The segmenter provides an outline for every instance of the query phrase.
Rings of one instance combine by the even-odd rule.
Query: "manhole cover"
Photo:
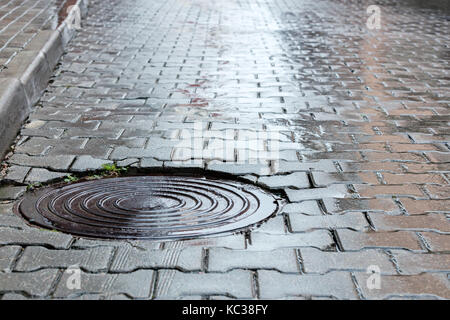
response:
[[[152,240],[193,238],[236,231],[261,222],[279,210],[279,203],[273,196],[258,187],[229,180],[208,179],[200,177],[168,176],[136,176],[89,181],[56,187],[48,187],[26,194],[16,207],[16,211],[33,225],[53,229],[80,236],[109,239],[147,239]]]

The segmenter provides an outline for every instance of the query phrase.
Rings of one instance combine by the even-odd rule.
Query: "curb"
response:
[[[20,52],[12,62],[8,65],[8,69],[4,70],[0,73],[0,158],[1,161],[8,152],[10,147],[17,135],[24,121],[32,110],[32,108],[39,100],[43,92],[46,88],[56,66],[64,52],[66,46],[76,33],[75,29],[69,26],[69,18],[67,17],[56,30],[42,30],[34,37],[24,50]],[[87,15],[89,0],[77,0],[76,3],[80,9],[82,19]]]

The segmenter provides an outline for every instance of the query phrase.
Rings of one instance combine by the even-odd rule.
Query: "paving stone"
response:
[[[172,270],[160,270],[158,273],[158,284],[156,292],[156,298],[163,299],[169,299],[182,296],[209,295],[223,295],[241,299],[251,299],[255,296],[252,290],[252,272],[241,270],[236,270],[225,273],[184,273]]]
[[[261,164],[248,164],[218,163],[210,162],[207,166],[208,170],[228,173],[236,175],[254,174],[259,175],[265,175],[270,174],[270,169],[269,165]]]
[[[123,161],[119,161],[116,163],[117,167],[122,167],[135,166],[139,163],[139,159],[135,158],[131,158]]]
[[[202,169],[205,167],[205,163],[203,161],[189,160],[187,161],[164,161],[164,165],[163,163],[164,168],[169,168],[167,169],[174,168],[181,168],[185,169],[194,168],[198,168]]]
[[[450,186],[448,185],[441,186],[433,185],[427,185],[426,188],[427,190],[430,194],[432,199],[449,199],[450,197]]]
[[[151,290],[154,273],[152,270],[141,270],[130,273],[122,274],[113,274],[97,273],[95,274],[80,272],[80,290],[67,285],[71,279],[69,278],[75,273],[69,272],[66,270],[57,285],[54,297],[59,298],[69,298],[83,294],[107,294],[109,295],[124,294],[128,295],[134,298],[148,298],[151,294]]]
[[[441,163],[446,163],[450,162],[450,158],[448,153],[446,152],[425,152],[425,155],[432,161],[430,162]],[[430,145],[425,145],[428,146]]]
[[[140,249],[144,251],[146,250],[157,249],[161,247],[161,243],[152,241],[140,240],[131,240],[127,241],[113,240],[94,240],[82,238],[77,238],[71,248],[82,249],[86,248],[105,247],[113,247],[120,248],[120,247],[129,248],[130,247]]]
[[[13,181],[20,184],[24,182],[26,176],[30,170],[30,167],[16,166],[12,166],[8,168],[7,176],[6,174],[5,179],[6,180]]]
[[[326,188],[304,189],[300,190],[288,189],[284,189],[287,195],[289,200],[293,202],[326,198],[343,198],[349,196],[349,193],[345,185],[334,185]]]
[[[292,215],[296,214],[307,215],[315,216],[324,214],[322,212],[322,211],[319,206],[318,202],[314,200],[310,200],[312,201],[305,201],[297,203],[289,203],[284,206],[282,210],[283,213],[287,213]]]
[[[13,200],[17,199],[25,193],[26,189],[26,187],[21,187],[3,186],[5,187],[0,187],[0,200]]]
[[[140,168],[148,169],[149,168],[159,168],[159,169],[163,167],[163,161],[161,161],[151,158],[142,158],[140,162]]]
[[[412,184],[410,183],[417,184],[417,183],[424,184],[446,184],[445,179],[439,174],[399,174],[383,173],[383,178],[387,184]]]
[[[235,269],[273,269],[280,272],[293,273],[299,272],[299,268],[296,254],[294,249],[281,249],[270,251],[247,251],[218,248],[209,249],[208,272],[226,272]]]
[[[362,184],[364,183],[373,185],[380,184],[375,173],[368,172],[352,173],[338,173],[316,172],[312,172],[312,176],[316,187],[325,187],[334,184],[344,184],[357,183]]]
[[[12,201],[6,201],[4,202],[0,202],[0,218],[4,217],[2,216],[11,215],[12,213],[12,211],[14,206],[14,202]]]
[[[270,219],[257,228],[258,232],[269,234],[279,235],[282,234],[287,234],[289,231],[287,227],[285,222],[285,218],[280,215]]]
[[[56,10],[59,4],[54,0],[48,0],[44,1],[29,3],[25,2],[8,4],[7,8],[3,15],[3,19],[6,23],[2,33],[2,37],[3,46],[1,52],[2,59],[0,61],[3,65],[1,72],[9,70],[15,64],[21,64],[20,55],[24,51],[31,51],[41,49],[41,43],[47,39],[47,34],[44,30],[48,27],[49,20],[55,19],[58,15]]]
[[[19,230],[24,229],[29,229],[29,227],[25,224],[24,220],[17,215],[13,213],[12,214],[12,209],[11,207],[11,211],[8,212],[3,214],[0,214],[0,227],[9,228],[14,228]]]
[[[49,171],[49,170],[37,168],[32,168],[25,181],[27,183],[43,183],[47,182],[67,176],[68,175],[64,173],[54,172]]]
[[[356,273],[355,277],[362,290],[363,294],[366,299],[388,299],[406,297],[416,297],[420,298],[425,297],[436,297],[444,299],[450,299],[450,286],[446,275],[438,274],[406,275],[388,276],[390,275],[381,276],[380,281],[380,289],[369,289],[367,286],[367,282],[370,274],[360,273]]]
[[[406,198],[402,198],[400,201],[410,215],[422,214],[430,212],[450,213],[450,200],[418,200]]]
[[[442,214],[431,214],[416,216],[392,216],[379,213],[370,213],[369,216],[375,227],[379,231],[396,231],[400,230],[421,231],[431,231],[447,233],[450,235],[450,221]]]
[[[382,274],[396,274],[396,270],[393,263],[389,259],[387,254],[380,250],[364,250],[356,252],[326,252],[312,248],[301,248],[300,252],[303,266],[306,273],[326,273],[332,271],[356,271],[365,272],[369,267],[374,265],[379,267]]]
[[[35,228],[26,228],[20,229],[8,227],[0,227],[0,245],[11,245],[18,244],[22,245],[35,244],[52,246],[53,247],[63,249],[67,248],[72,240],[72,236],[58,232],[45,231]]]
[[[309,181],[306,173],[300,172],[296,172],[291,174],[282,176],[276,176],[262,177],[258,179],[258,183],[265,187],[273,189],[278,189],[286,187],[293,187],[301,189],[310,187]]]
[[[359,250],[367,248],[397,248],[421,251],[423,249],[420,244],[419,239],[414,232],[401,231],[397,232],[360,232],[342,229],[336,231],[345,250]]]
[[[162,161],[167,161],[172,160],[172,156],[171,158],[173,148],[169,147],[149,149],[128,148],[126,147],[118,147],[111,153],[110,158],[112,160],[123,160],[130,157],[143,158],[153,158]]]
[[[426,253],[422,254],[418,253],[412,253],[407,251],[399,250],[392,250],[392,254],[393,254],[398,264],[402,274],[419,274],[423,272],[444,272],[449,273],[450,267],[450,254],[434,254]]]
[[[424,194],[417,185],[383,185],[375,186],[355,185],[355,187],[360,196],[364,198],[377,197],[387,197],[391,198],[393,196],[399,196],[403,197],[407,196],[412,197],[424,197]]]
[[[346,214],[338,215],[332,215],[310,216],[295,214],[289,215],[289,219],[291,228],[293,232],[303,232],[316,229],[342,229],[346,228],[359,231],[363,231],[369,228],[368,222],[367,221],[362,213],[351,212]]]
[[[12,264],[18,254],[21,250],[22,248],[19,246],[6,246],[4,247],[0,247],[0,271],[10,270]]]
[[[328,213],[333,214],[341,214],[347,212],[357,212],[368,211],[388,213],[393,214],[400,213],[400,208],[395,203],[392,199],[342,199],[324,198],[322,200],[325,208]]]
[[[52,250],[41,247],[33,247],[26,247],[23,253],[15,268],[18,271],[32,271],[44,268],[67,268],[76,265],[85,270],[95,272],[106,270],[113,252],[113,248],[105,247],[100,247],[82,250]]]
[[[308,297],[312,296],[333,297],[341,299],[358,299],[357,293],[351,278],[350,273],[346,272],[331,272],[325,275],[304,275],[284,274],[273,271],[268,271],[262,270],[258,272],[258,279],[260,290],[260,295],[262,299],[276,299],[300,296]]]
[[[159,268],[175,268],[187,271],[200,271],[202,268],[202,247],[195,247],[180,249],[149,250],[145,250],[138,248],[132,248],[128,246],[119,248],[114,257],[110,270],[114,272],[130,272],[142,268],[150,268],[154,269]]]
[[[93,158],[92,156],[79,156],[75,161],[71,167],[70,170],[75,172],[79,172],[92,171],[101,170],[103,165],[106,164],[112,164],[112,162],[107,160]]]
[[[82,294],[81,296],[77,297],[71,298],[71,300],[93,300],[97,301],[102,300],[115,300],[113,301],[120,300],[131,300],[133,299],[124,294]]]
[[[441,234],[433,232],[420,232],[426,242],[430,248],[432,252],[450,252],[450,235],[446,234]]]
[[[251,245],[248,246],[248,250],[260,251],[287,248],[313,247],[321,249],[325,249],[333,247],[334,243],[329,232],[322,230],[318,230],[305,233],[301,233],[282,235],[275,235],[256,232],[252,232],[251,237]]]
[[[326,160],[322,159],[317,161],[304,163],[300,162],[296,162],[280,161],[279,162],[276,168],[275,173],[281,174],[284,173],[288,173],[298,171],[302,171],[306,172],[311,170],[311,169],[320,171],[331,172],[336,172],[336,168],[331,160]]]
[[[244,235],[240,234],[236,234],[234,235],[217,237],[213,238],[196,239],[183,241],[186,246],[199,246],[207,248],[214,247],[219,247],[239,250],[240,249],[246,249],[246,241]]]
[[[19,165],[33,167],[46,168],[44,169],[59,171],[63,170],[67,170],[75,157],[70,155],[52,156],[30,156],[23,154],[14,154],[8,161],[9,163]]]
[[[7,293],[2,296],[2,300],[7,300],[5,301],[14,300],[28,300],[28,298],[23,295],[19,294],[11,293]]]
[[[28,295],[37,296],[44,296],[48,295],[51,288],[53,284],[57,277],[58,270],[43,270],[34,272],[26,273],[4,273],[0,274],[0,285],[1,291],[6,293],[11,292],[24,292]]]

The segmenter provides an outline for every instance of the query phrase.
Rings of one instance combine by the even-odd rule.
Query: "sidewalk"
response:
[[[0,5],[0,71],[5,70],[10,62],[16,57],[19,52],[23,51],[34,37],[42,30],[54,30],[58,24],[58,14],[60,10],[61,0],[18,0],[14,1],[8,0],[1,0]]]
[[[50,1],[11,0],[7,1],[0,1],[0,137],[0,158],[4,158],[19,130],[20,126],[29,114],[32,108],[38,101],[46,87],[51,76],[64,50],[65,46],[74,34],[73,20],[74,4],[78,9],[80,17],[86,15],[86,7],[88,0],[66,0]]]
[[[190,0],[91,0],[87,20],[67,49],[45,92],[18,137],[13,154],[8,157],[0,191],[0,298],[5,299],[222,299],[226,298],[249,299],[450,299],[450,214],[448,107],[448,44],[449,24],[443,12],[383,1],[380,31],[366,29],[368,1],[294,0]],[[70,174],[87,175],[111,162],[140,170],[193,168],[230,173],[284,194],[288,202],[281,214],[250,233],[210,238],[170,242],[89,240],[29,227],[12,212],[13,203],[33,184],[55,182]],[[279,165],[270,161],[251,164],[255,150],[250,150],[242,137],[252,132],[280,132]],[[197,155],[190,141],[199,125],[202,129],[202,145],[207,156],[195,163],[183,157],[188,150]],[[81,289],[69,289],[67,269],[75,264],[81,268]],[[379,290],[368,286],[372,271],[381,272]],[[233,152],[222,152],[227,138],[234,143]],[[270,150],[266,141],[255,149]]]

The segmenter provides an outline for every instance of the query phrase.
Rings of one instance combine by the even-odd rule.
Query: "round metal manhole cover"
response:
[[[15,210],[31,224],[89,238],[118,239],[146,239],[150,240],[185,239],[239,231],[263,221],[280,210],[280,204],[272,195],[255,186],[229,180],[209,179],[203,177],[161,176],[154,175],[114,178],[81,182],[57,187],[46,187],[27,194],[16,206]]]

